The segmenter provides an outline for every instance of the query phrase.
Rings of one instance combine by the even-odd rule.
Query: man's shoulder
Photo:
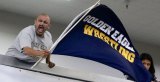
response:
[[[50,32],[48,31],[46,31],[45,34],[47,36],[50,38],[52,38],[52,36]]]
[[[22,30],[21,32],[29,33],[34,32],[35,28],[35,26],[33,25],[29,25],[31,26],[28,26],[23,29]]]
[[[29,25],[31,26],[28,26],[24,28],[19,32],[18,36],[27,36],[34,37],[35,33],[35,29],[34,25]]]
[[[22,30],[34,30],[35,28],[35,26],[34,25],[30,25],[26,27]]]

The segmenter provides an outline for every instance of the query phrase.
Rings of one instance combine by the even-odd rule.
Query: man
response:
[[[50,23],[50,17],[46,14],[41,14],[35,19],[34,24],[35,25],[31,25],[27,27],[20,31],[20,32],[16,38],[12,45],[8,50],[6,53],[6,55],[13,56],[17,58],[26,62],[33,63],[37,61],[40,57],[46,57],[46,62],[50,68],[54,67],[55,65],[54,63],[50,62],[50,52],[48,51],[52,45],[53,44],[52,40],[52,36],[51,36],[50,32],[46,31],[49,29]]]

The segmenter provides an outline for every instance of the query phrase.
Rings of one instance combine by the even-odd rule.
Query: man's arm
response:
[[[46,56],[46,58],[49,54],[50,55],[49,51],[45,50],[39,51],[41,50],[35,50],[29,47],[25,47],[23,48],[23,52],[25,55],[34,56]]]
[[[49,51],[45,50],[39,51],[41,50],[35,50],[31,48],[27,47],[24,47],[23,49],[23,53],[30,56],[39,56],[46,57],[46,63],[47,63],[49,68],[52,68],[56,65],[50,61],[50,55]]]

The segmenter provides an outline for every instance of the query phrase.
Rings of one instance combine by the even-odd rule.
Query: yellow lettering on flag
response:
[[[93,36],[100,39],[108,44],[114,49],[119,52],[122,56],[130,62],[133,63],[135,58],[135,54],[126,49],[118,44],[119,43],[115,41],[106,35],[104,35],[106,34],[97,29],[89,25],[85,25],[84,28],[84,34],[91,36]]]

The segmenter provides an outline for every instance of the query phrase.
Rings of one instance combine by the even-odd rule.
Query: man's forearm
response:
[[[39,52],[41,51],[35,50],[33,49],[28,47],[24,47],[23,49],[23,53],[26,55],[33,56],[41,56],[44,55]]]

